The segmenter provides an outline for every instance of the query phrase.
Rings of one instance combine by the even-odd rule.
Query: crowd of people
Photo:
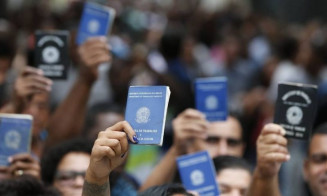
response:
[[[301,24],[292,24],[253,12],[247,1],[234,1],[186,0],[171,1],[139,0],[93,0],[116,9],[116,15],[109,37],[91,37],[81,45],[77,45],[75,40],[83,7],[84,0],[36,0],[14,1],[5,0],[0,3],[0,113],[31,114],[33,118],[31,152],[10,157],[8,167],[0,167],[0,195],[59,195],[70,196],[79,195],[88,196],[93,195],[197,195],[182,186],[177,167],[176,157],[204,150],[209,152],[216,169],[215,176],[222,196],[238,195],[257,196],[295,196],[327,196],[327,134],[327,98],[327,31],[324,23],[314,20]],[[168,107],[163,146],[153,151],[142,151],[142,159],[137,159],[138,138],[129,123],[124,120],[124,110],[127,98],[128,87],[133,85],[166,85],[170,87],[171,95]],[[299,141],[285,138],[285,130],[273,122],[275,101],[277,96],[277,86],[279,82],[292,82],[318,85],[318,108],[310,141]],[[45,77],[42,70],[34,67],[35,30],[68,30],[70,35],[69,54],[71,63],[67,80],[52,80]],[[195,78],[225,76],[228,81],[228,97],[229,115],[226,121],[208,122],[203,113],[195,109],[193,83]],[[138,174],[133,160],[150,160],[150,167],[140,167]],[[141,149],[152,148],[147,145]]]

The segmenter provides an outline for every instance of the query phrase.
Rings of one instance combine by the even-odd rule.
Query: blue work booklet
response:
[[[181,156],[177,158],[177,163],[181,179],[184,186],[187,190],[197,192],[201,196],[219,196],[219,190],[218,185],[215,179],[215,171],[212,160],[207,151],[202,151],[193,154],[185,155]]]
[[[128,121],[136,133],[140,144],[162,145],[163,141],[164,129],[168,103],[170,96],[170,90],[168,86],[131,86],[129,87],[127,103],[125,114],[125,120]]]
[[[80,23],[80,24],[76,41],[78,45],[80,45],[86,41],[89,37],[102,36],[107,36],[110,30],[114,20],[115,14],[115,10],[109,7],[94,3],[88,2],[86,2],[84,8]]]
[[[0,166],[9,166],[8,157],[13,155],[21,153],[29,153],[31,144],[31,136],[32,124],[33,120],[31,115],[15,114],[0,114]]]
[[[200,78],[196,79],[195,84],[195,95],[196,109],[204,113],[208,121],[224,121],[227,119],[228,113],[227,87],[227,77],[212,77],[210,78]]]

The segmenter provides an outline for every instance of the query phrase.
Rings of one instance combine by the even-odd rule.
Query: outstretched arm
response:
[[[287,141],[284,136],[286,132],[281,126],[274,124],[267,124],[263,129],[257,141],[257,165],[255,170],[250,188],[247,194],[249,196],[280,196],[279,186],[278,181],[278,173],[280,169],[282,163],[289,160],[290,156],[287,149]]]
[[[84,119],[90,94],[93,84],[97,80],[98,71],[97,69],[100,64],[111,60],[111,55],[105,38],[101,37],[91,38],[79,47],[78,51],[81,61],[81,69],[78,78],[72,88],[65,100],[61,103],[52,116],[49,123],[49,137],[47,143],[47,147],[51,146],[63,140],[80,135],[84,123]]]
[[[196,110],[192,109],[187,109],[179,115],[173,120],[174,142],[172,146],[168,151],[163,158],[154,169],[143,185],[141,186],[140,191],[143,191],[153,186],[171,182],[175,176],[177,167],[176,162],[177,157],[186,153],[186,149],[191,140],[195,138],[206,139],[206,131],[209,123],[205,120],[205,116],[200,112]]]
[[[83,196],[106,196],[110,195],[109,174],[117,167],[123,163],[126,158],[126,154],[128,150],[128,143],[127,136],[131,142],[137,143],[136,135],[129,123],[125,121],[121,121],[110,127],[104,131],[100,132],[97,139],[94,144],[91,155],[90,163],[86,173],[85,180],[83,188]]]

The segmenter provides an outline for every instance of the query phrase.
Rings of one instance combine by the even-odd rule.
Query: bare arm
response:
[[[172,146],[168,151],[164,157],[154,169],[149,176],[143,185],[141,186],[140,191],[143,191],[153,186],[171,182],[176,173],[177,168],[176,161],[177,157],[186,153],[186,146],[189,142],[189,140],[195,138],[199,138],[203,139],[206,138],[206,132],[208,125],[204,115],[198,111],[193,109],[187,109],[175,118],[173,122],[174,138],[174,142]]]
[[[278,175],[280,168],[282,163],[289,160],[290,156],[287,149],[287,140],[283,137],[285,134],[285,130],[281,126],[274,124],[267,124],[263,129],[257,141],[257,164],[249,190],[247,194],[249,196],[281,196],[279,188]]]
[[[121,121],[110,127],[104,131],[100,132],[98,137],[94,144],[91,155],[90,163],[86,173],[82,196],[106,196],[110,195],[109,174],[116,168],[123,163],[127,156],[125,156],[128,150],[128,145],[127,136],[129,140],[135,143],[137,142],[134,130],[132,128],[127,121]]]
[[[86,108],[93,82],[93,80],[88,80],[84,78],[85,76],[80,75],[68,95],[65,99],[59,106],[51,117],[48,126],[49,136],[46,142],[47,147],[51,146],[59,142],[79,135],[81,131],[84,121],[84,117],[86,112]]]
[[[178,157],[178,153],[176,148],[175,147],[171,147],[160,162],[156,166],[152,171],[148,178],[147,179],[140,188],[139,191],[143,191],[151,187],[156,185],[160,185],[172,181],[175,175],[177,166],[176,163],[176,158]]]
[[[84,124],[84,120],[87,108],[87,104],[93,84],[96,80],[98,75],[97,70],[98,66],[102,63],[110,61],[111,57],[108,46],[107,47],[106,39],[102,38],[91,38],[79,47],[79,54],[81,61],[82,66],[80,71],[79,76],[65,100],[61,103],[52,116],[48,125],[49,129],[49,137],[47,143],[47,147],[51,146],[61,141],[80,135],[82,128]]]

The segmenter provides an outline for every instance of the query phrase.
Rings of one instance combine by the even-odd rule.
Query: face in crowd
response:
[[[23,113],[32,115],[33,117],[33,136],[36,137],[40,134],[41,130],[42,132],[46,126],[50,114],[49,107],[49,94],[47,93],[40,93],[33,95],[31,99],[26,107],[23,112]]]
[[[90,154],[88,154],[84,152],[71,152],[67,154],[66,154],[59,163],[57,169],[56,175],[55,176],[54,185],[63,195],[64,196],[81,196],[84,182],[85,173],[88,167],[88,166],[90,159]]]
[[[304,177],[310,188],[313,195],[316,196],[327,196],[327,134],[323,133],[323,134],[318,133],[313,135],[308,151],[308,156],[304,164]]]
[[[250,185],[251,179],[251,174],[247,170],[240,168],[226,168],[219,172],[217,176],[216,177],[216,181],[218,182],[220,193],[221,196],[245,196],[246,193]]]
[[[244,151],[245,145],[242,140],[242,128],[239,122],[236,118],[232,117],[228,117],[227,121],[219,122],[211,122],[209,127],[208,134],[208,138],[205,140],[196,140],[193,145],[189,147],[189,153],[194,152],[202,150],[208,150],[211,157],[215,157],[225,155],[229,155],[238,157],[242,156]]]

